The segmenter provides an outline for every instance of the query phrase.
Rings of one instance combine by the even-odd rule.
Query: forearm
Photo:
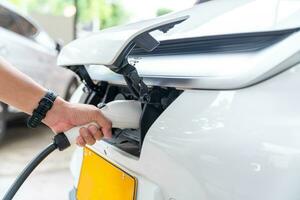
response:
[[[73,104],[65,101],[61,98],[57,97],[51,109],[47,112],[46,116],[43,120],[44,123],[52,129],[55,133],[64,132],[75,126],[87,124],[91,122],[96,122],[100,128],[100,129],[96,126],[92,125],[87,128],[80,129],[80,135],[77,139],[77,144],[83,146],[86,144],[94,144],[96,140],[98,140],[105,136],[109,138],[111,137],[111,130],[112,124],[101,112],[97,107],[91,105],[77,104]],[[30,78],[16,69],[0,57],[0,101],[4,102],[15,107],[24,112],[31,114],[47,91],[47,90],[35,82]]]
[[[46,89],[41,86],[35,82],[30,78],[12,66],[10,64],[0,57],[0,101],[8,104],[13,106],[26,113],[31,114],[34,108],[36,108],[40,99],[46,94]]]

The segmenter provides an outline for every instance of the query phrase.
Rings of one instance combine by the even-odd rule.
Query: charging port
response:
[[[142,106],[143,112],[140,121],[140,129],[136,130],[132,129],[113,129],[113,138],[105,141],[119,148],[126,152],[138,157],[140,155],[144,139],[150,127],[169,105],[180,95],[182,91],[174,88],[162,88],[157,86],[155,87],[151,87],[148,92],[149,96],[149,101],[143,101]],[[141,99],[132,94],[132,92],[127,86],[119,85],[113,85],[106,82],[99,82],[97,85],[102,88],[102,93],[96,92],[93,90],[86,90],[87,94],[84,102],[88,104],[92,104],[99,107],[109,102],[116,100],[132,100],[141,101]]]

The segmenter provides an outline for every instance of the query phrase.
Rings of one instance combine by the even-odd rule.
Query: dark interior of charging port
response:
[[[113,132],[113,138],[105,141],[134,156],[139,156],[142,148],[143,141],[149,128],[160,115],[181,93],[181,91],[171,88],[152,87],[149,88],[150,102],[144,103],[142,105],[143,109],[142,116],[140,120],[140,130],[124,129],[126,130],[114,129]],[[98,83],[98,92],[93,91],[86,89],[86,95],[83,102],[88,104],[92,104],[99,107],[104,104],[114,100],[137,100],[135,96],[130,91],[127,86],[114,85],[108,84],[106,82]]]

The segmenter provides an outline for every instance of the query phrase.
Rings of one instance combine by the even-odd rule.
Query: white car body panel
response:
[[[178,15],[189,14],[190,18],[184,24],[180,24],[168,33],[165,37],[170,38],[184,38],[205,36],[255,32],[271,31],[300,27],[300,22],[297,20],[300,16],[299,12],[300,8],[300,2],[296,0],[221,0],[215,1],[213,0],[208,2],[198,5],[188,10],[176,13]],[[164,36],[160,33],[160,37],[164,38]]]
[[[300,183],[299,169],[300,159],[300,108],[298,104],[300,97],[298,90],[300,83],[300,32],[297,31],[286,38],[262,50],[249,53],[199,54],[191,55],[130,57],[130,62],[134,64],[148,86],[174,87],[185,90],[155,121],[147,132],[139,158],[103,141],[98,142],[90,148],[125,171],[138,179],[137,200],[221,200],[298,200]],[[207,2],[177,15],[191,15],[187,21],[178,25],[164,36],[158,32],[152,33],[157,38],[164,39],[238,33],[281,30],[300,27],[300,0],[219,0]],[[88,72],[93,80],[125,85],[123,77],[111,71],[100,63],[88,66]],[[82,159],[82,148],[75,152],[71,165],[75,188],[77,187]],[[81,88],[74,95],[74,99],[80,100],[83,93]],[[190,12],[201,12],[203,14],[194,15]]]
[[[198,90],[187,90],[156,120],[149,130],[144,141],[141,155],[139,159],[124,152],[104,142],[98,142],[90,148],[106,158],[140,180],[147,182],[145,186],[139,184],[138,200],[148,199],[149,195],[151,200],[168,199],[184,200],[189,199],[218,200],[230,200],[234,199],[241,200],[267,200],[298,199],[298,190],[300,183],[298,166],[300,162],[300,137],[298,133],[300,126],[300,110],[294,106],[300,99],[300,93],[295,92],[300,84],[300,64],[291,69],[267,81],[255,86],[238,90],[220,91]],[[73,173],[76,187],[79,176],[81,160],[77,158],[76,162],[73,162],[71,168],[78,168]],[[140,192],[145,190],[149,192],[147,184],[154,185],[158,188],[150,194]],[[80,157],[80,151],[76,151],[75,155]]]

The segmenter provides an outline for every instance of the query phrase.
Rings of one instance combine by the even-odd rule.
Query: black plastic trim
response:
[[[294,29],[280,30],[276,31],[258,32],[249,33],[229,34],[225,35],[209,36],[189,38],[166,40],[160,41],[160,45],[150,53],[136,46],[130,53],[131,56],[151,56],[158,55],[156,56],[169,55],[196,54],[209,53],[226,53],[230,52],[234,53],[243,52],[252,52],[261,50],[270,46],[284,39],[294,33],[300,30],[300,28],[292,28]]]
[[[167,32],[174,27],[174,26],[183,22],[189,18],[189,16],[188,14],[185,18],[178,21],[172,22],[171,23],[162,25],[149,30],[137,36],[125,47],[116,60],[113,64],[112,66],[106,66],[108,67],[115,72],[119,73],[118,72],[119,68],[121,68],[123,64],[124,67],[124,61],[128,59],[127,58],[135,47],[137,47],[137,44],[136,45],[137,40],[140,41],[141,38],[140,37],[144,34],[151,33],[152,31],[159,30],[165,33]],[[151,35],[149,35],[153,40],[152,42],[156,43],[156,41],[158,46],[159,46],[159,42],[154,39]],[[137,43],[143,46],[138,47],[146,51],[145,48],[145,46],[139,42]],[[157,47],[156,45],[155,49]],[[125,64],[126,66],[126,61]]]

